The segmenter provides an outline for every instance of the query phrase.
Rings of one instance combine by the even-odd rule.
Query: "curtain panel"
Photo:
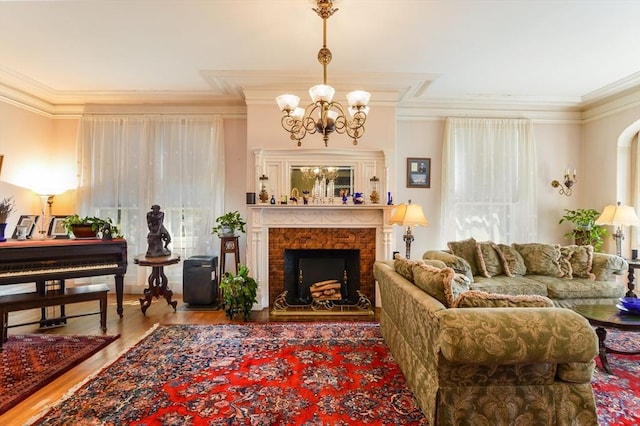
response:
[[[169,249],[184,259],[194,255],[213,254],[215,250],[211,230],[215,218],[223,213],[225,165],[223,135],[223,119],[219,116],[190,116],[144,115],[140,116],[86,116],[82,118],[78,144],[79,173],[78,206],[81,215],[108,217],[118,224],[128,243],[129,266],[124,284],[145,286],[149,271],[134,265],[132,257],[147,252],[147,230],[146,215],[153,204],[159,204],[165,215],[165,226],[173,238]],[[182,270],[178,267],[170,267],[165,270],[173,290],[180,292]]]
[[[443,221],[441,229],[441,243],[473,237],[479,241],[491,241],[504,243],[537,241],[536,184],[537,165],[534,130],[530,120],[516,119],[447,118],[445,125],[445,130],[443,151],[441,216]]]

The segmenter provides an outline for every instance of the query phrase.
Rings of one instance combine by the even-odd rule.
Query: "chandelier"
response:
[[[330,134],[335,131],[340,134],[346,134],[353,139],[353,144],[357,145],[358,139],[363,135],[365,130],[364,126],[369,108],[367,105],[370,98],[370,93],[360,90],[349,92],[346,97],[349,104],[348,117],[343,106],[338,102],[332,100],[336,90],[327,84],[327,66],[333,57],[326,45],[326,39],[327,19],[339,9],[333,7],[333,0],[317,0],[317,8],[312,8],[323,21],[323,45],[317,56],[319,62],[323,68],[323,84],[313,86],[308,90],[312,101],[306,108],[299,107],[300,98],[296,95],[284,94],[277,97],[276,101],[280,109],[284,114],[281,120],[282,127],[290,133],[291,140],[297,140],[297,145],[301,147],[301,141],[308,133],[313,134],[317,132],[323,135],[323,139],[326,147]]]

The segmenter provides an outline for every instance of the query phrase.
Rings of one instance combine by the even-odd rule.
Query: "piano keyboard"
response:
[[[0,278],[16,277],[34,275],[55,274],[79,271],[83,271],[118,268],[120,266],[116,263],[110,263],[106,264],[91,264],[72,266],[63,266],[55,268],[33,269],[16,270],[6,271],[0,271]]]

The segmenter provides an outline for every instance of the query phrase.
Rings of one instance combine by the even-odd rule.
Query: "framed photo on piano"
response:
[[[61,239],[70,238],[65,228],[63,222],[67,215],[57,215],[52,217],[49,226],[47,234],[48,237],[56,239]]]
[[[18,239],[18,226],[26,226],[26,238],[31,239],[39,218],[39,215],[21,215],[17,223],[11,239]]]

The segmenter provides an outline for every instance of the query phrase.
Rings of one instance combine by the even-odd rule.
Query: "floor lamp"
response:
[[[424,215],[422,207],[416,204],[412,204],[410,199],[407,205],[403,203],[398,206],[389,221],[389,224],[397,224],[406,227],[406,231],[403,236],[406,246],[406,258],[410,260],[410,252],[411,244],[414,239],[414,235],[412,229],[413,226],[428,226],[428,221]]]
[[[607,205],[602,213],[595,222],[596,225],[611,225],[616,227],[616,231],[613,237],[616,243],[616,255],[622,257],[622,240],[624,239],[624,235],[622,231],[622,226],[640,226],[640,220],[632,206],[624,206],[619,202],[615,205]]]

